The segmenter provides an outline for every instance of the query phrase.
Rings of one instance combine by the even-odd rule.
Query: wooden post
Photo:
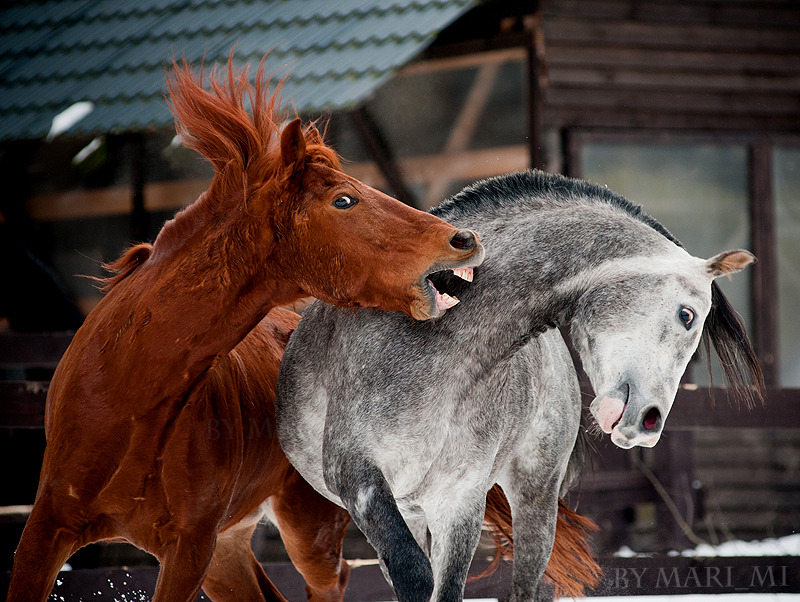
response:
[[[675,431],[669,430],[663,434],[661,441],[653,450],[654,461],[653,474],[665,491],[659,493],[660,498],[657,503],[657,534],[658,544],[664,551],[684,549],[696,545],[687,534],[686,528],[694,529],[694,524],[696,502],[693,484],[694,478],[693,435],[692,431]],[[676,512],[680,519],[675,516]]]
[[[760,261],[750,270],[753,286],[753,296],[752,301],[754,346],[760,361],[766,386],[778,386],[777,303],[777,289],[776,246],[771,182],[772,174],[771,155],[773,147],[766,140],[759,140],[750,147],[751,229],[751,237],[752,251]]]
[[[524,19],[527,36],[527,89],[528,111],[528,140],[530,152],[530,164],[531,168],[546,169],[546,159],[543,146],[543,120],[544,102],[541,73],[542,65],[542,56],[544,52],[544,37],[541,11]]]
[[[368,153],[377,164],[381,172],[394,193],[399,200],[412,207],[419,208],[418,204],[414,196],[406,186],[399,169],[390,149],[381,135],[377,126],[367,108],[363,105],[349,113],[349,117]]]
[[[131,185],[132,189],[130,235],[131,241],[135,243],[148,240],[148,225],[149,221],[144,199],[145,169],[145,150],[144,135],[139,133],[129,135],[129,145],[131,149]]]

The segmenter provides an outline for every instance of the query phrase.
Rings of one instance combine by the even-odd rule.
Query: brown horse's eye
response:
[[[695,315],[691,309],[687,307],[682,307],[679,312],[679,318],[687,330],[691,328]]]
[[[354,206],[359,201],[356,198],[349,196],[344,195],[340,197],[333,201],[333,206],[339,209],[348,209]]]

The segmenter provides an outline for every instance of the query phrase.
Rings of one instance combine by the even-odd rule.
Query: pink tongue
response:
[[[599,403],[599,408],[595,417],[604,433],[611,433],[615,425],[622,417],[625,407],[625,403],[620,399],[608,397],[603,397]]]

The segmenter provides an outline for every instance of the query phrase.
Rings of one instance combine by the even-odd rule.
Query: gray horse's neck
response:
[[[505,196],[502,201],[493,200],[491,195],[477,203],[467,198],[467,211],[454,200],[444,204],[436,213],[454,224],[475,229],[481,236],[486,248],[486,261],[475,270],[475,281],[470,284],[444,274],[433,280],[437,288],[458,297],[462,303],[443,317],[460,337],[470,338],[471,344],[482,343],[484,359],[492,364],[513,354],[537,335],[549,329],[569,323],[579,299],[592,279],[579,277],[592,272],[609,260],[662,254],[677,243],[666,232],[658,229],[617,200],[609,203],[597,186],[566,196],[548,198],[537,195]],[[541,174],[528,172],[532,178],[542,178]],[[567,183],[577,182],[560,178]]]

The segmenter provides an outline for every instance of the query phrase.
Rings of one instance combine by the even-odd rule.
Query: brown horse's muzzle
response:
[[[447,258],[437,261],[431,266],[418,284],[416,298],[411,302],[410,315],[417,320],[425,320],[438,317],[459,302],[457,298],[438,292],[428,277],[432,273],[452,269],[455,275],[468,281],[472,281],[472,268],[481,264],[485,255],[485,251],[478,234],[471,230],[459,229],[449,239],[450,252]]]

